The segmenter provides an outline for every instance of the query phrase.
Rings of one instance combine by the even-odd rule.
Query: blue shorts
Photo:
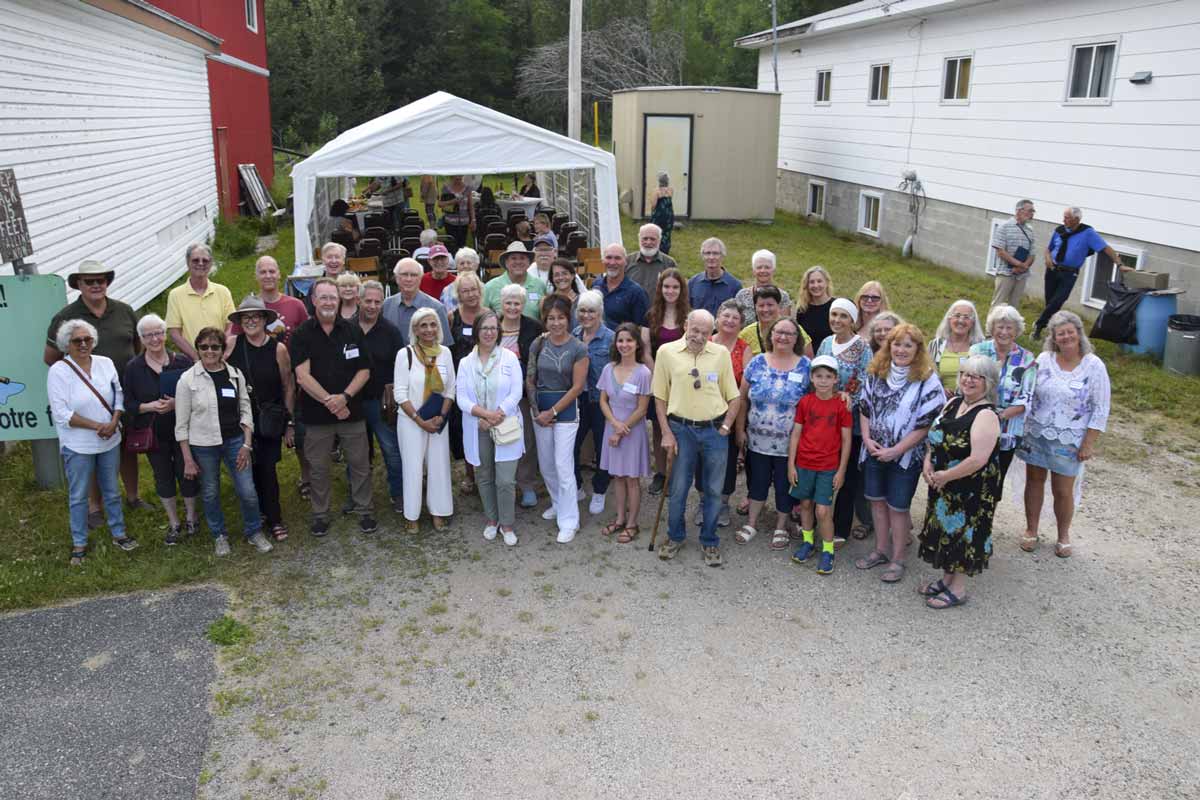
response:
[[[798,501],[811,500],[817,505],[832,506],[833,502],[833,480],[837,470],[828,470],[818,471],[797,467],[797,482],[790,491],[792,497]]]
[[[1046,439],[1040,436],[1027,436],[1022,439],[1017,451],[1017,456],[1030,465],[1048,470],[1056,474],[1073,477],[1078,475],[1081,467],[1076,446]]]
[[[891,509],[898,511],[905,511],[909,509],[920,478],[922,460],[914,459],[907,469],[900,467],[899,461],[882,462],[869,455],[862,466],[864,493],[866,499],[872,501],[884,500]]]

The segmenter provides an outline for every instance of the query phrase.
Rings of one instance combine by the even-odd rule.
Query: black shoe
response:
[[[329,521],[325,519],[317,519],[312,522],[310,532],[313,537],[323,537],[327,535],[329,530]]]
[[[401,497],[393,497],[391,500],[391,506],[394,513],[402,515],[403,513],[403,502]]]
[[[1034,331],[1032,338],[1035,342],[1042,339],[1043,328],[1037,327]]]
[[[359,524],[361,533],[366,534],[374,533],[377,529],[377,523],[375,519],[372,515],[368,514],[360,517]]]
[[[179,542],[182,534],[180,526],[176,525],[170,527],[164,541],[164,546],[176,546]]]
[[[649,494],[654,495],[659,495],[663,493],[665,482],[665,476],[661,474],[655,474],[648,489]]]

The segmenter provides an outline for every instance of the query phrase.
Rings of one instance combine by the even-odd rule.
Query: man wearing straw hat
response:
[[[75,272],[66,277],[71,289],[79,291],[78,298],[58,312],[52,319],[49,325],[44,353],[44,361],[50,366],[65,356],[56,348],[55,339],[59,326],[66,320],[83,319],[95,327],[98,333],[98,340],[92,354],[110,358],[119,373],[123,373],[126,365],[137,355],[140,348],[140,340],[137,334],[137,315],[129,305],[109,297],[106,292],[114,280],[115,272],[97,260],[83,260]],[[137,454],[122,450],[119,469],[130,509],[148,507],[138,494]],[[89,501],[88,527],[93,528],[103,524],[98,488],[93,480]]]
[[[531,261],[530,252],[521,241],[513,241],[499,257],[500,265],[505,269],[504,273],[487,282],[484,293],[483,304],[498,314],[502,314],[501,299],[501,289],[510,284],[522,285],[526,292],[526,302],[523,312],[525,316],[540,321],[540,312],[541,304],[547,292],[546,284],[529,271]]]

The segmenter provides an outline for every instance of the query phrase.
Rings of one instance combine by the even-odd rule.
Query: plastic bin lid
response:
[[[1194,315],[1177,314],[1169,316],[1168,321],[1168,328],[1173,330],[1184,331],[1200,331],[1200,316]]]

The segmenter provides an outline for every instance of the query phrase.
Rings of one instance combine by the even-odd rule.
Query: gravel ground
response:
[[[0,616],[0,650],[3,654],[0,692],[0,798],[60,800],[110,798],[152,798],[160,800],[194,798],[210,725],[209,703],[215,671],[212,645],[205,636],[206,627],[226,610],[227,596],[221,589],[205,588],[86,601],[63,607]]]

